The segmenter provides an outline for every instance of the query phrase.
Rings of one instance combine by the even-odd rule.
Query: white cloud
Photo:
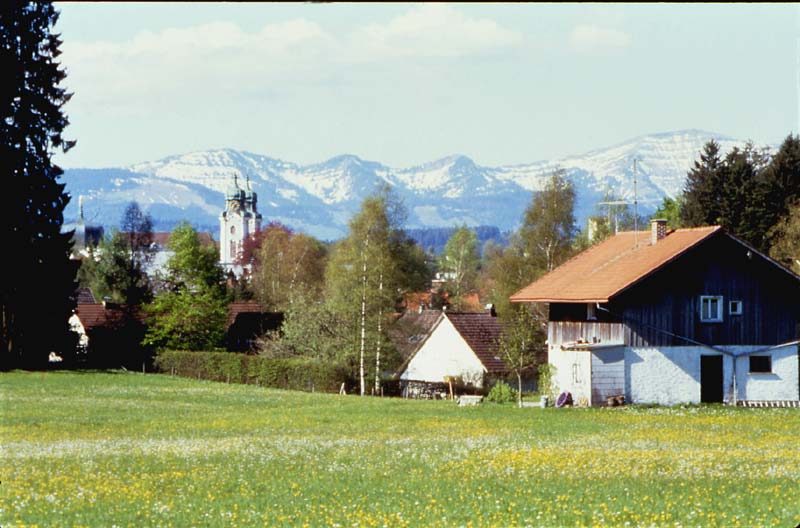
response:
[[[68,71],[70,88],[77,93],[71,104],[91,113],[118,116],[158,115],[198,102],[215,101],[214,105],[233,104],[249,96],[260,97],[266,92],[295,91],[303,85],[323,83],[360,64],[427,57],[446,58],[482,54],[515,45],[523,40],[521,34],[501,27],[491,19],[469,17],[448,5],[419,5],[383,24],[373,24],[344,33],[330,31],[313,21],[301,18],[267,25],[256,31],[247,31],[235,23],[222,21],[194,26],[156,31],[145,30],[122,42],[101,41],[97,42],[64,41],[62,60]]]
[[[469,18],[451,6],[440,4],[426,4],[414,8],[384,24],[372,24],[355,33],[352,37],[354,43],[360,43],[359,49],[363,50],[373,57],[412,57],[416,56],[449,57],[486,53],[521,43],[522,35],[518,32],[501,27],[494,20]]]
[[[614,29],[605,28],[593,25],[578,25],[571,32],[569,36],[570,45],[575,52],[593,54],[606,53],[628,47],[631,42],[631,37],[627,33]]]

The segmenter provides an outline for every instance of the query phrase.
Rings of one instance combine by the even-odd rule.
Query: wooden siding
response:
[[[559,345],[563,343],[573,343],[578,341],[605,343],[622,343],[624,335],[624,328],[622,324],[616,323],[594,322],[549,322],[548,327],[548,343],[552,345]]]
[[[610,350],[600,351],[592,353],[591,365],[591,377],[592,381],[591,396],[591,405],[606,405],[606,401],[608,397],[613,396],[625,395],[625,379],[624,348],[618,348]]]
[[[800,281],[753,252],[748,258],[748,249],[724,233],[720,232],[616,297],[597,311],[599,321],[612,321],[624,324],[624,343],[629,346],[687,346],[695,342],[717,345],[774,345],[794,340],[798,335],[798,317],[800,310]],[[723,322],[701,323],[699,315],[700,295],[719,295],[723,297]],[[560,304],[550,304],[550,321],[586,321],[586,307],[584,303]],[[742,300],[742,315],[729,315],[728,304],[732,300]]]

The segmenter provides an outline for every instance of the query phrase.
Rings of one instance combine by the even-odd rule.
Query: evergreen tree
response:
[[[775,222],[774,209],[768,203],[769,188],[763,178],[763,172],[766,157],[749,142],[743,149],[735,148],[725,156],[719,172],[721,185],[721,192],[717,200],[719,207],[719,215],[715,223],[721,225],[729,231],[764,252],[768,252],[767,232]]]
[[[722,162],[720,156],[720,145],[713,139],[705,144],[698,160],[694,161],[694,167],[688,172],[684,190],[684,202],[681,212],[682,223],[689,227],[717,224],[721,213],[719,202],[722,195],[722,184],[720,174]]]
[[[38,367],[46,364],[49,352],[69,346],[69,327],[67,322],[75,303],[75,279],[78,263],[70,261],[72,233],[61,233],[64,209],[70,199],[59,179],[63,171],[50,160],[56,150],[68,151],[75,143],[62,138],[62,132],[69,123],[61,108],[71,97],[60,84],[67,76],[56,60],[61,42],[51,30],[59,15],[50,2],[4,2],[0,8],[0,110],[0,171],[4,177],[4,191],[0,195],[0,226],[4,246],[13,251],[13,258],[5,259],[0,288],[0,368]]]
[[[766,187],[765,199],[767,206],[765,223],[777,228],[777,224],[791,222],[790,211],[796,203],[800,202],[800,137],[790,134],[784,141],[779,149],[763,172],[763,177]],[[772,239],[772,234],[768,233],[767,238],[770,245],[774,243],[785,243],[785,239],[780,242]],[[772,232],[777,235],[778,230]]]

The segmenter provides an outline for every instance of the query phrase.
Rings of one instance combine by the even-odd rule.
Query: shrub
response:
[[[497,381],[491,389],[485,399],[490,402],[501,403],[506,403],[515,402],[517,398],[517,391],[504,381]]]
[[[228,352],[201,352],[168,350],[160,352],[156,359],[156,365],[160,371],[180,376],[215,381],[255,384],[284,389],[330,392],[338,392],[342,382],[347,382],[347,370],[341,366],[324,362],[320,360],[304,358],[272,358]]]
[[[544,363],[538,366],[539,377],[538,384],[540,396],[548,396],[551,402],[554,402],[557,396],[557,389],[554,382],[555,381],[556,367],[548,363]]]

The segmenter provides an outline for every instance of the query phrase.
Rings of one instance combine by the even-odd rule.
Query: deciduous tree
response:
[[[503,360],[517,378],[518,388],[517,394],[519,407],[522,407],[522,381],[525,371],[532,372],[537,365],[537,360],[539,353],[545,345],[547,317],[532,305],[518,305],[503,316],[503,329],[499,338],[499,350]]]
[[[203,246],[200,242],[196,231],[185,222],[178,225],[171,234],[169,247],[174,253],[167,263],[168,275],[166,281],[167,289],[157,294],[153,302],[145,308],[148,318],[148,329],[144,344],[183,350],[208,350],[220,345],[224,336],[227,319],[227,303],[222,270],[218,263],[216,248]]]
[[[446,243],[444,252],[440,259],[439,270],[447,274],[446,289],[450,297],[452,306],[457,309],[462,309],[463,297],[475,289],[480,263],[480,257],[478,253],[478,243],[476,234],[465,225],[456,230]]]

